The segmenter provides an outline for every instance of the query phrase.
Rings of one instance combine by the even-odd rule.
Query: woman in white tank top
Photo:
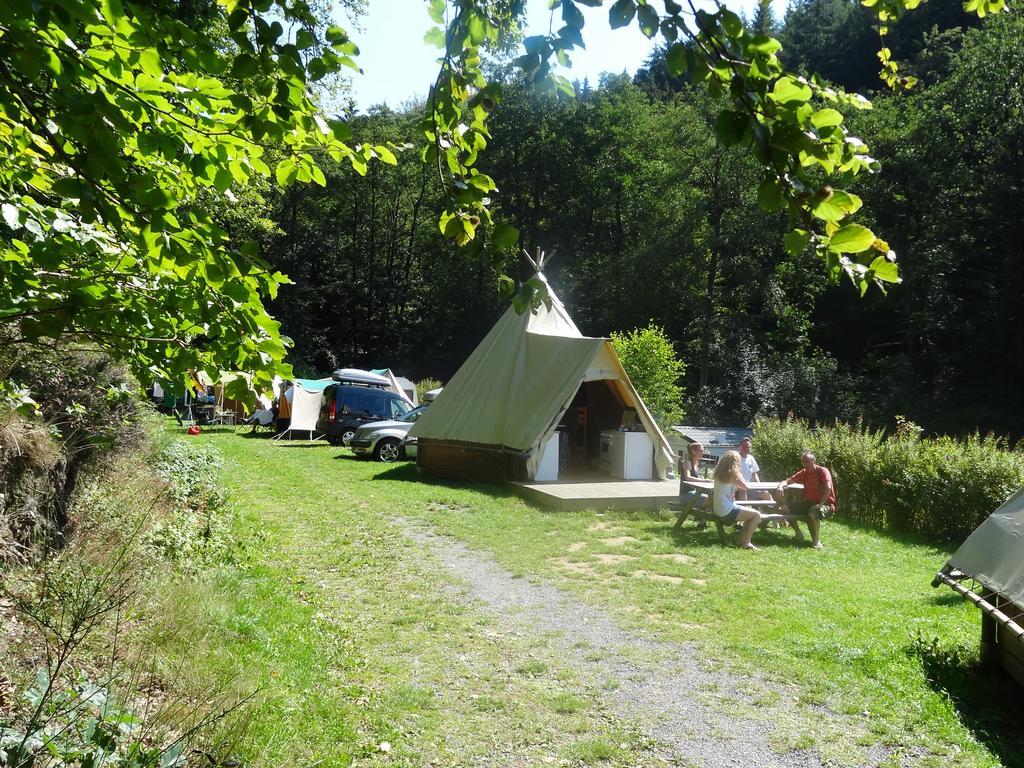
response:
[[[739,522],[743,523],[738,542],[740,547],[753,550],[757,549],[751,542],[752,535],[760,523],[761,515],[757,510],[737,504],[735,494],[737,488],[746,490],[748,486],[740,474],[740,454],[736,451],[728,451],[719,461],[714,469],[713,513],[727,523]]]

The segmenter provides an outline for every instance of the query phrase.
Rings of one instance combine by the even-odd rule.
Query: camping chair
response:
[[[250,433],[254,433],[259,430],[263,430],[273,432],[275,427],[275,418],[273,412],[268,409],[258,409],[245,419],[241,423],[251,425]]]

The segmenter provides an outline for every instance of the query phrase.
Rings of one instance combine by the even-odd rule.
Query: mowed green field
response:
[[[238,563],[217,568],[201,581],[168,586],[163,620],[153,638],[187,685],[260,689],[236,751],[251,765],[431,765],[666,765],[639,725],[612,712],[607,695],[615,680],[596,685],[546,643],[543,626],[535,634],[503,631],[492,615],[448,589],[460,580],[402,531],[421,526],[464,542],[518,577],[551,583],[579,601],[607,612],[621,627],[654,640],[694,643],[700,664],[758,681],[762,692],[737,715],[772,724],[772,746],[779,752],[810,747],[831,764],[863,765],[881,744],[887,765],[1012,765],[1024,746],[1019,690],[1003,680],[975,673],[978,611],[928,582],[949,551],[830,521],[823,526],[823,551],[795,544],[789,531],[759,531],[757,553],[719,546],[714,529],[673,531],[668,512],[552,512],[527,504],[502,486],[446,483],[420,478],[411,463],[388,465],[357,460],[346,450],[320,444],[276,442],[228,433],[200,435],[225,454],[224,486],[231,492],[243,554]]]

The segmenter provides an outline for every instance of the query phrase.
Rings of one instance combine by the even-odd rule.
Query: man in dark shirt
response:
[[[830,470],[817,464],[815,455],[809,451],[804,451],[801,456],[802,469],[779,484],[780,491],[789,483],[799,483],[803,485],[803,493],[801,499],[781,505],[780,511],[785,514],[806,515],[808,527],[813,547],[817,549],[823,548],[820,540],[820,520],[830,517],[835,511],[835,493]],[[802,534],[796,522],[790,523],[802,540]]]

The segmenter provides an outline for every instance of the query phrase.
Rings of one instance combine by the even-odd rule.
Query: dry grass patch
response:
[[[593,565],[589,562],[585,561],[574,561],[567,558],[554,558],[553,562],[556,569],[564,573],[585,576],[593,578],[598,578],[602,575],[595,570]]]
[[[600,542],[608,546],[623,546],[629,543],[640,541],[635,537],[627,535],[623,536],[600,539]]]
[[[641,578],[675,584],[681,584],[686,580],[681,577],[663,574],[653,573],[643,570],[638,570],[630,573],[629,575],[634,578]]]
[[[596,553],[591,557],[604,565],[618,565],[638,559],[636,557],[629,555],[609,553]]]
[[[665,553],[663,554],[654,554],[650,556],[653,559],[673,562],[679,564],[692,564],[697,561],[692,557],[682,553]]]

